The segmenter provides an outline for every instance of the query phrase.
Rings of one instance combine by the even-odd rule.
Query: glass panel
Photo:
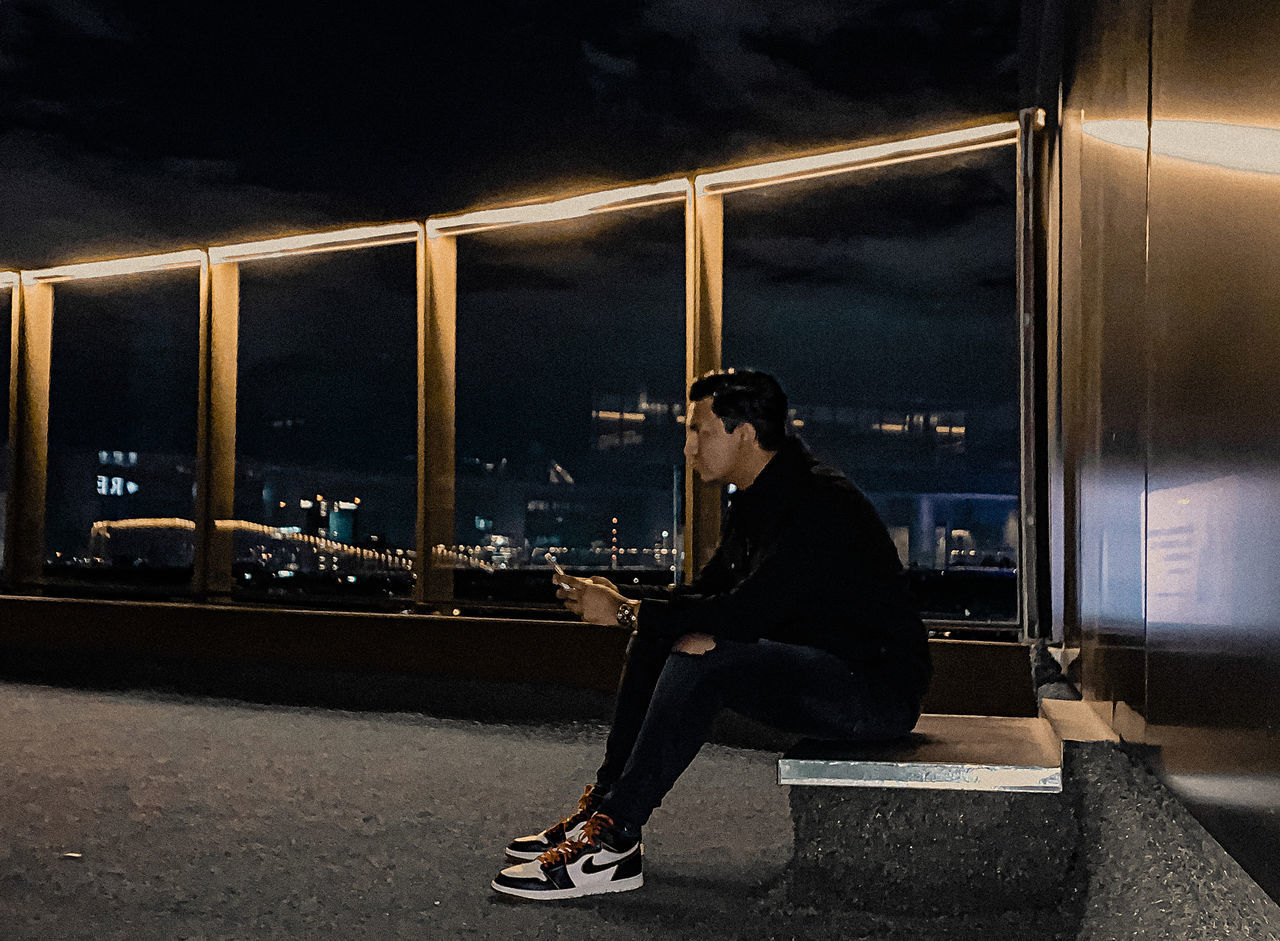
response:
[[[248,600],[306,601],[341,606],[400,607],[411,594],[416,502],[417,331],[415,246],[409,244],[252,262],[241,265],[234,556],[235,596]]]
[[[194,550],[194,496],[198,362],[199,274],[195,269],[174,272],[65,283],[55,287],[50,386],[49,453],[46,516],[46,574],[66,587],[92,584],[181,593],[189,586]]]
[[[896,541],[923,610],[935,618],[1015,620],[1017,615],[1019,420],[1016,302],[1014,148],[1008,147],[866,171],[829,180],[731,194],[725,200],[724,364],[765,369],[778,375],[791,399],[793,428],[819,456],[842,469],[872,498]]]
[[[552,551],[569,571],[604,574],[619,584],[672,581],[679,562],[684,391],[684,213],[679,206],[653,208],[598,218],[499,231],[459,239],[458,364],[455,591],[464,610],[477,611],[514,603],[540,603],[549,615],[556,611],[545,554]]]

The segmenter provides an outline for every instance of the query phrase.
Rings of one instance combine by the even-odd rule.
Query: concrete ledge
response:
[[[836,745],[809,741],[788,752],[779,762],[779,784],[789,784],[795,851],[789,873],[789,893],[794,903],[819,904],[827,896],[847,905],[905,914],[1012,910],[1029,905],[1056,906],[1071,894],[1071,873],[1061,866],[1059,847],[1074,845],[1077,828],[1062,788],[1061,744],[1045,719],[980,716],[926,715],[907,739],[880,744]]]

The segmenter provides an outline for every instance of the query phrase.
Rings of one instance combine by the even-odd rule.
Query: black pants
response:
[[[719,641],[713,649],[699,656],[670,650],[672,643],[636,635],[629,645],[604,761],[597,774],[597,789],[605,794],[601,810],[619,821],[641,827],[703,746],[715,717],[722,706],[780,729],[813,738],[844,741],[891,739],[908,733],[919,717],[919,690],[912,685],[893,681],[879,667],[856,670],[834,655],[816,648],[765,641],[750,643]]]

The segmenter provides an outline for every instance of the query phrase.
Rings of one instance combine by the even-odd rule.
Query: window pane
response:
[[[941,618],[1012,619],[1017,617],[1019,418],[1015,262],[1015,179],[1012,147],[861,172],[821,182],[742,192],[725,197],[724,363],[765,369],[779,375],[793,403],[792,428],[823,458],[841,468],[872,498],[893,535],[925,613]]]
[[[245,599],[306,600],[338,605],[400,606],[411,593],[416,501],[417,329],[415,247],[410,244],[251,262],[241,265],[234,557],[236,595]]]
[[[551,550],[570,571],[607,573],[617,583],[670,581],[678,561],[683,434],[684,330],[684,222],[682,206],[656,208],[594,219],[512,229],[459,239],[457,467],[455,538],[457,598],[479,603],[539,602],[556,611],[545,554]]]
[[[199,274],[192,269],[175,272],[64,283],[55,287],[50,386],[49,457],[46,514],[46,573],[64,583],[122,584],[171,592],[188,589],[194,550],[194,496],[198,360]]]

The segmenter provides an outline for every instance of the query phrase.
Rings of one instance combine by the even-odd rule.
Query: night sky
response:
[[[1017,110],[1018,0],[869,0],[594,2],[571,0],[463,4],[226,2],[211,6],[118,0],[0,0],[0,270],[202,246],[304,230],[411,219],[589,186],[619,184],[970,123]],[[957,408],[1009,401],[1017,389],[1012,324],[1013,150],[1003,149],[933,167],[922,164],[864,174],[843,189],[798,187],[782,212],[768,194],[726,198],[726,360],[779,370],[796,401],[814,405],[884,401]],[[667,208],[598,223],[464,239],[459,250],[459,449],[490,460],[535,443],[562,459],[583,448],[592,397],[641,390],[672,400],[683,394],[682,214]],[[242,455],[411,471],[414,446],[412,248],[400,246],[357,258],[257,263],[242,270],[239,445]],[[181,275],[142,293],[89,285],[58,289],[51,430],[54,445],[180,450],[194,428],[193,325],[169,323],[163,308],[190,289]],[[274,437],[269,429],[299,417],[304,430]]]
[[[206,7],[138,0],[5,0],[0,5],[0,162],[6,189],[0,212],[0,267],[37,267],[106,254],[173,249],[309,227],[417,218],[589,182],[624,182],[933,127],[1017,108],[1017,0],[801,0],[789,3],[715,0],[434,3],[233,0]]]

